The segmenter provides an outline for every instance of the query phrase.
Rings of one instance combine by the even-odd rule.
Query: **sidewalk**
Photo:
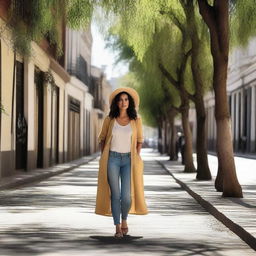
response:
[[[143,149],[142,156],[144,163],[144,186],[146,202],[149,210],[148,215],[139,215],[129,214],[128,220],[129,232],[127,236],[120,240],[114,238],[115,228],[112,217],[104,216],[95,214],[95,209],[97,186],[97,180],[99,164],[98,158],[73,170],[18,189],[1,191],[0,196],[0,255],[39,256],[97,256],[106,255],[114,256],[118,255],[127,256],[193,256],[255,256],[255,251],[219,221],[210,214],[193,199],[157,161],[158,153],[149,149]]]
[[[200,181],[196,180],[196,173],[183,173],[184,168],[179,161],[168,161],[168,157],[164,155],[160,155],[155,158],[170,174],[176,181],[183,188],[200,204],[210,213],[232,231],[236,234],[256,251],[256,222],[255,224],[256,216],[256,159],[247,159],[239,157],[235,157],[237,176],[243,190],[243,198],[222,198],[222,193],[215,190],[214,183],[217,172],[217,167],[218,165],[216,156],[208,155],[209,164],[212,175],[212,181]],[[195,163],[196,160],[194,155]]]
[[[146,194],[152,202],[152,195],[158,194],[163,196],[163,186],[162,182],[166,180],[166,192],[176,195],[177,191],[168,187],[170,180],[163,177],[167,175],[160,175],[164,180],[160,182],[161,186],[156,187],[156,171],[157,165],[153,165],[152,159],[158,161],[180,186],[184,189],[202,206],[217,219],[242,239],[252,248],[256,251],[256,223],[255,225],[256,213],[256,160],[235,157],[237,171],[237,175],[240,183],[243,189],[244,198],[222,198],[220,192],[216,192],[214,186],[214,182],[217,170],[217,157],[210,155],[208,157],[213,178],[212,181],[198,181],[195,179],[196,173],[189,174],[183,172],[183,167],[180,162],[174,161],[168,161],[168,157],[152,151],[148,157],[145,153],[145,160],[151,160],[145,162],[145,174]],[[100,153],[96,153],[68,163],[61,164],[45,169],[38,169],[27,172],[18,173],[13,176],[1,179],[0,184],[0,190],[9,188],[13,188],[33,182],[42,180],[71,170],[81,166],[98,157]],[[197,229],[201,232],[202,227],[195,227],[189,226],[189,231]],[[170,211],[170,205],[174,206],[174,202],[169,202],[166,210]],[[151,210],[156,208],[155,204],[149,205]],[[173,236],[177,236],[177,229],[175,227]],[[151,193],[153,187],[158,190]],[[153,221],[149,221],[148,226],[152,225]],[[86,176],[91,179],[91,174]],[[167,198],[164,197],[163,205]],[[195,215],[194,217],[192,223],[195,222]],[[209,233],[204,232],[205,236]],[[149,182],[153,182],[150,186]],[[151,173],[154,174],[151,178]],[[93,193],[93,198],[96,196]],[[168,227],[168,232],[171,232]],[[180,200],[179,205],[180,208]]]
[[[33,182],[42,180],[50,177],[56,175],[69,171],[80,166],[81,165],[85,164],[99,156],[99,152],[94,153],[94,154],[82,157],[82,158],[69,162],[61,164],[55,165],[51,167],[43,169],[36,169],[29,171],[19,171],[17,172],[13,175],[9,177],[5,177],[0,179],[0,190],[14,188]]]

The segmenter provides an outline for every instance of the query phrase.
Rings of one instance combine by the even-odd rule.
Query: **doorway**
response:
[[[16,163],[15,161],[16,169],[19,170],[26,170],[27,162],[27,122],[24,116],[24,65],[22,62],[16,61],[16,151],[15,155]]]

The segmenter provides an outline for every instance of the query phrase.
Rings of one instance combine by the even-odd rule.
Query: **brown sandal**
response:
[[[125,228],[121,228],[123,235],[127,235],[128,231],[128,227],[123,227]]]

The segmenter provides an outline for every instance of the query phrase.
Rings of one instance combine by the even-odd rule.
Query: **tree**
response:
[[[211,52],[213,59],[213,66],[214,70],[213,75],[213,87],[215,95],[215,115],[217,126],[217,154],[219,163],[218,174],[217,178],[215,182],[215,186],[219,191],[223,191],[223,196],[227,196],[242,197],[242,189],[237,179],[236,174],[233,153],[229,114],[226,90],[227,71],[229,47],[229,38],[228,40],[229,27],[228,23],[229,17],[229,0],[212,0],[213,5],[210,5],[207,0],[197,0],[201,16],[208,26],[210,34],[210,40]],[[151,24],[149,18],[155,17],[152,13],[159,12],[160,7],[155,9],[156,1],[153,6],[149,7],[149,14],[146,21]],[[169,10],[171,5],[177,4],[177,1],[173,0],[174,1],[160,1],[163,7]],[[146,46],[149,40],[142,40],[134,47],[136,48],[143,47],[142,43],[145,41]],[[147,1],[142,0],[139,4],[143,3],[145,6]],[[235,4],[239,1],[232,1]],[[143,5],[139,8],[146,8]],[[148,30],[152,30],[149,25]],[[186,3],[187,3],[191,0],[187,0]]]
[[[173,99],[174,95],[170,92],[169,87],[168,80],[167,82],[163,74],[162,77],[161,84],[164,95],[164,102],[166,102],[167,103],[166,118],[170,126],[170,131],[167,131],[167,129],[166,129],[166,133],[170,132],[170,139],[168,145],[168,152],[171,161],[178,160],[177,149],[177,133],[175,125],[175,118],[179,112],[179,109],[173,105]]]
[[[143,58],[139,59],[138,53],[134,52],[134,54],[138,61],[142,65],[149,75],[149,77],[153,77],[158,79],[158,83],[162,83],[161,73],[164,75],[176,92],[176,96],[172,96],[172,101],[168,101],[165,97],[165,102],[170,108],[164,113],[168,113],[173,106],[173,99],[178,96],[181,100],[180,106],[178,109],[182,114],[182,123],[186,142],[185,153],[185,172],[195,172],[195,168],[193,162],[192,151],[192,134],[190,128],[188,117],[189,105],[189,94],[185,84],[189,87],[190,78],[185,81],[185,77],[187,62],[191,52],[186,50],[189,39],[186,34],[182,35],[176,27],[169,24],[163,24],[160,22],[155,25],[155,32],[152,39],[149,43],[143,54]],[[117,33],[127,44],[130,42],[130,47],[134,48],[136,41],[136,38],[134,38],[135,41],[131,41],[129,32],[123,33],[124,29],[123,27],[118,29]],[[143,35],[143,24],[140,24],[142,31],[138,34],[146,37]],[[165,117],[159,120],[162,124],[167,118]],[[173,71],[169,72],[166,67],[167,67]],[[132,16],[136,19],[137,14]],[[170,44],[165,44],[167,40]],[[148,26],[145,23],[144,26]],[[171,72],[175,75],[171,75]],[[182,41],[182,46],[180,43]]]
[[[212,6],[205,0],[197,0],[199,5],[200,14],[209,28],[211,43],[211,52],[213,60],[214,69],[213,78],[213,85],[215,96],[215,116],[217,127],[217,153],[219,165],[218,168],[218,174],[215,182],[215,186],[218,191],[223,191],[223,196],[239,197],[243,197],[242,190],[237,178],[236,173],[234,160],[230,121],[230,116],[226,89],[228,64],[229,46],[229,0],[214,0]]]
[[[129,43],[134,47],[138,57],[143,56],[143,50],[139,49],[140,48],[144,49],[150,44],[150,40],[154,40],[152,34],[154,34],[158,24],[160,23],[164,24],[170,21],[176,25],[186,37],[186,34],[190,35],[192,44],[192,59],[191,66],[195,89],[194,95],[189,95],[189,98],[195,103],[197,118],[197,136],[196,140],[198,169],[197,170],[197,178],[203,180],[211,179],[211,175],[208,164],[207,153],[207,142],[205,122],[206,118],[203,97],[204,93],[209,87],[206,81],[211,81],[210,76],[212,70],[210,66],[211,62],[208,57],[204,57],[209,55],[207,44],[207,32],[206,27],[198,14],[196,18],[191,19],[191,16],[195,16],[194,11],[195,8],[193,4],[191,10],[187,11],[187,6],[185,7],[185,1],[172,1],[173,4],[163,1],[153,4],[146,1],[140,1],[139,4],[133,4],[132,11],[132,20],[129,19],[129,8],[125,9],[125,11],[119,10],[122,14],[121,21],[125,16],[124,28],[123,30],[128,31],[132,29],[133,33],[129,33]],[[141,24],[138,25],[137,19],[140,19]],[[144,25],[144,19],[145,15],[147,21]],[[152,30],[154,20],[156,24]],[[191,21],[193,21],[193,27],[191,27]],[[144,7],[139,6],[142,2]],[[160,14],[164,15],[161,20]],[[195,30],[191,33],[191,28]],[[133,31],[136,27],[137,32]],[[169,41],[167,38],[165,43]],[[136,38],[137,36],[137,41],[135,44]],[[148,8],[146,6],[148,2]],[[181,6],[183,3],[183,9]],[[141,29],[142,26],[145,29]]]
[[[125,40],[118,35],[111,34],[108,38],[108,45],[118,51],[119,53],[117,61],[129,61],[130,65],[130,73],[126,76],[122,83],[131,87],[134,87],[140,92],[141,102],[140,112],[142,112],[147,124],[158,128],[159,134],[159,151],[163,153],[165,148],[169,151],[170,158],[174,159],[176,155],[175,148],[175,142],[176,136],[174,126],[174,118],[177,113],[174,107],[179,105],[178,99],[179,97],[167,84],[169,83],[159,71],[157,66],[154,64],[156,60],[152,60],[156,55],[152,53],[153,48],[148,49],[143,62],[138,61],[134,52],[125,42]],[[169,135],[169,131],[164,128],[168,122],[171,126],[170,133],[171,138],[170,143],[164,143],[162,134]]]
[[[179,10],[168,9],[168,11],[161,11],[161,13],[166,15],[180,30],[184,37],[189,35],[191,40],[191,65],[192,75],[194,82],[195,90],[194,95],[189,95],[191,100],[195,103],[196,112],[197,118],[197,134],[196,141],[197,161],[198,165],[197,170],[197,179],[203,180],[207,180],[211,179],[211,175],[208,163],[207,155],[207,151],[206,122],[206,116],[203,98],[204,93],[207,89],[207,83],[202,81],[209,81],[209,74],[211,74],[211,69],[209,66],[209,61],[207,57],[206,57],[209,53],[207,48],[204,42],[207,42],[206,33],[207,32],[204,28],[204,24],[198,20],[195,14],[195,8],[191,0],[187,5],[184,0],[180,0],[180,1],[184,14]]]
[[[57,56],[63,55],[62,46],[61,28],[63,23],[71,28],[76,29],[86,28],[90,21],[93,9],[93,1],[87,0],[56,0],[48,1],[50,0],[16,1],[12,0],[9,7],[7,20],[7,24],[2,26],[0,31],[0,36],[3,36],[3,31],[7,28],[11,29],[12,37],[11,39],[13,48],[22,55],[29,56],[31,55],[31,47],[30,43],[33,41],[40,43],[42,39],[47,38],[52,46],[55,46],[57,50]]]
[[[198,165],[197,170],[197,174],[196,178],[200,180],[211,180],[211,175],[208,163],[207,154],[207,146],[206,123],[206,114],[203,97],[207,87],[206,83],[207,79],[204,79],[205,74],[212,74],[212,69],[207,65],[209,62],[206,56],[210,54],[206,48],[205,50],[205,43],[209,43],[206,36],[207,31],[206,31],[202,22],[198,20],[196,13],[196,8],[195,4],[191,1],[179,0],[182,6],[186,17],[186,24],[187,28],[191,41],[191,52],[192,50],[191,59],[191,66],[195,87],[195,93],[193,98],[193,102],[195,103],[197,123],[197,132],[196,143],[197,161]],[[205,65],[209,69],[208,72],[201,66]]]

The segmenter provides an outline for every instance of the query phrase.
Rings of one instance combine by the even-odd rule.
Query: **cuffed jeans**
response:
[[[123,220],[127,219],[128,214],[131,204],[130,188],[131,174],[131,157],[130,153],[122,153],[111,151],[109,151],[108,168],[107,167],[108,182],[110,187],[111,193],[111,206],[112,214],[114,221],[114,225],[120,224],[120,214]],[[120,191],[120,181],[119,177],[121,177],[121,194]]]

